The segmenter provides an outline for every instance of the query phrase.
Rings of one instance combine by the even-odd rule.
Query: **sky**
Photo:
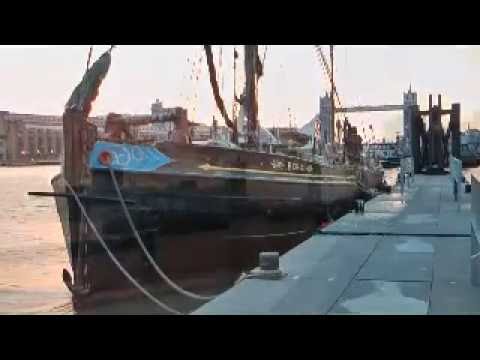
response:
[[[365,105],[402,104],[403,94],[411,86],[418,94],[421,108],[428,106],[428,94],[432,93],[435,100],[441,92],[443,108],[449,107],[451,102],[460,102],[462,127],[480,127],[480,99],[478,93],[480,81],[480,46],[366,45],[336,45],[335,50],[335,74],[336,84],[342,103],[346,106]],[[112,65],[93,108],[93,115],[101,115],[109,112],[128,113],[150,113],[150,104],[158,98],[167,107],[181,106],[188,108],[190,120],[211,124],[212,116],[221,117],[215,107],[202,45],[158,45],[152,46],[120,45],[112,52]],[[22,113],[61,115],[64,105],[85,71],[89,45],[43,45],[0,46],[0,110]],[[300,127],[312,119],[319,110],[319,95],[328,90],[328,82],[312,45],[259,45],[260,57],[265,55],[265,74],[259,83],[260,121],[263,126],[288,126],[290,122]],[[349,120],[360,127],[374,126],[377,137],[393,138],[402,128],[402,116],[399,112],[350,114]],[[232,108],[233,88],[233,46],[214,46],[214,53],[219,70],[222,93],[228,110]],[[241,60],[237,70],[237,92],[241,91],[243,76]],[[93,59],[108,49],[109,45],[94,45]],[[328,56],[328,45],[323,45],[324,51]],[[223,55],[220,68],[220,48]]]

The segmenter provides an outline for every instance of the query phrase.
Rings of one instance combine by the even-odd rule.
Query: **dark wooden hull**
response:
[[[176,188],[172,189],[172,181],[158,176],[159,187],[156,192],[149,187],[122,188],[123,197],[136,203],[128,207],[143,239],[160,265],[170,274],[185,275],[222,268],[248,269],[254,267],[259,251],[279,251],[283,253],[308,237],[333,207],[350,206],[358,192],[353,184],[333,185],[320,185],[273,183],[255,184],[255,180],[249,181],[233,181],[205,179],[197,179],[197,185],[201,187],[209,185],[210,193],[181,191],[182,181],[195,181],[190,177],[182,177]],[[96,226],[117,255],[123,254],[125,262],[136,261],[140,266],[145,260],[126,220],[119,203],[88,203],[87,209]],[[109,264],[109,272],[117,273],[90,229],[84,225],[81,235],[88,245],[86,257],[93,288],[102,288],[116,285],[107,281],[105,275],[95,275],[105,271],[100,269],[102,264]],[[94,174],[94,181],[98,186],[85,190],[86,194],[114,197],[108,173]],[[322,196],[329,199],[322,203]],[[228,190],[238,187],[234,193]],[[135,272],[132,264],[129,270]],[[267,193],[268,197],[260,195]]]
[[[479,157],[471,156],[461,156],[462,166],[467,167],[474,167],[478,166],[480,162],[480,158]]]
[[[325,170],[323,174],[287,172],[270,171],[264,167],[272,158],[283,159],[277,155],[269,158],[267,154],[253,155],[247,152],[230,152],[232,161],[238,161],[239,155],[249,158],[243,167],[231,167],[232,163],[225,162],[228,156],[211,157],[225,150],[214,149],[199,159],[198,152],[191,152],[191,157],[162,149],[176,160],[174,164],[150,173],[115,172],[124,198],[132,202],[128,207],[142,239],[159,266],[171,277],[180,282],[203,273],[210,274],[224,271],[238,273],[256,267],[259,253],[263,251],[277,251],[282,254],[311,236],[320,223],[344,209],[351,208],[355,199],[360,195],[360,189],[355,178],[347,171]],[[141,250],[128,224],[119,202],[99,202],[84,203],[91,219],[109,247],[125,268],[137,279],[144,281],[159,281],[158,276]],[[68,214],[67,199],[58,198],[57,205],[64,230],[66,244],[72,259],[76,257],[78,245],[71,242],[68,230],[71,221],[80,223],[79,239],[85,246],[82,253],[85,278],[91,294],[108,290],[132,287],[107,255],[92,231],[81,217],[75,218]],[[82,194],[87,196],[117,198],[109,171],[98,170],[91,173],[91,184],[83,187]],[[62,177],[58,176],[53,181],[54,191],[63,192]],[[201,160],[209,157],[208,166]]]
[[[400,159],[398,158],[394,158],[396,159],[388,159],[381,161],[382,167],[387,169],[396,168],[400,166]]]

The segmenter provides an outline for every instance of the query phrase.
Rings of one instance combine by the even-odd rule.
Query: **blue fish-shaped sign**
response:
[[[93,149],[90,154],[89,165],[91,169],[107,169],[107,167],[101,163],[99,158],[102,153],[107,152],[111,155],[111,167],[115,170],[134,172],[152,172],[159,168],[173,162],[170,158],[156,149],[155,147],[146,145],[119,144],[102,141],[97,141]]]

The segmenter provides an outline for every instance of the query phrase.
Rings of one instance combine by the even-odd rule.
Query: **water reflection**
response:
[[[50,179],[59,170],[59,166],[44,166],[40,167],[0,167],[0,184],[2,191],[0,218],[0,313],[5,314],[44,313],[56,312],[65,313],[72,312],[69,303],[70,295],[61,280],[61,269],[69,264],[64,246],[62,230],[58,219],[53,198],[41,197],[30,197],[26,195],[28,191],[51,191]]]

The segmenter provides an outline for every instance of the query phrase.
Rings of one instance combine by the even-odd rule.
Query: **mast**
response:
[[[330,130],[331,128],[330,136],[330,140],[332,144],[334,143],[335,139],[335,112],[334,91],[334,55],[333,50],[334,46],[330,44],[330,53],[331,71],[331,75],[330,79],[331,85],[331,91],[330,95],[331,105],[331,109]]]
[[[234,59],[233,68],[234,72],[233,77],[233,92],[234,98],[232,104],[232,117],[233,125],[232,141],[234,144],[238,144],[238,118],[236,112],[236,101],[237,97],[236,88],[236,78],[237,62],[238,54],[235,46],[234,49]]]
[[[259,141],[258,134],[258,130],[259,126],[258,121],[258,101],[257,97],[258,95],[257,91],[258,79],[263,73],[263,68],[258,55],[258,45],[245,45],[245,65],[246,83],[245,106],[247,117],[247,144],[250,146],[257,146]]]

